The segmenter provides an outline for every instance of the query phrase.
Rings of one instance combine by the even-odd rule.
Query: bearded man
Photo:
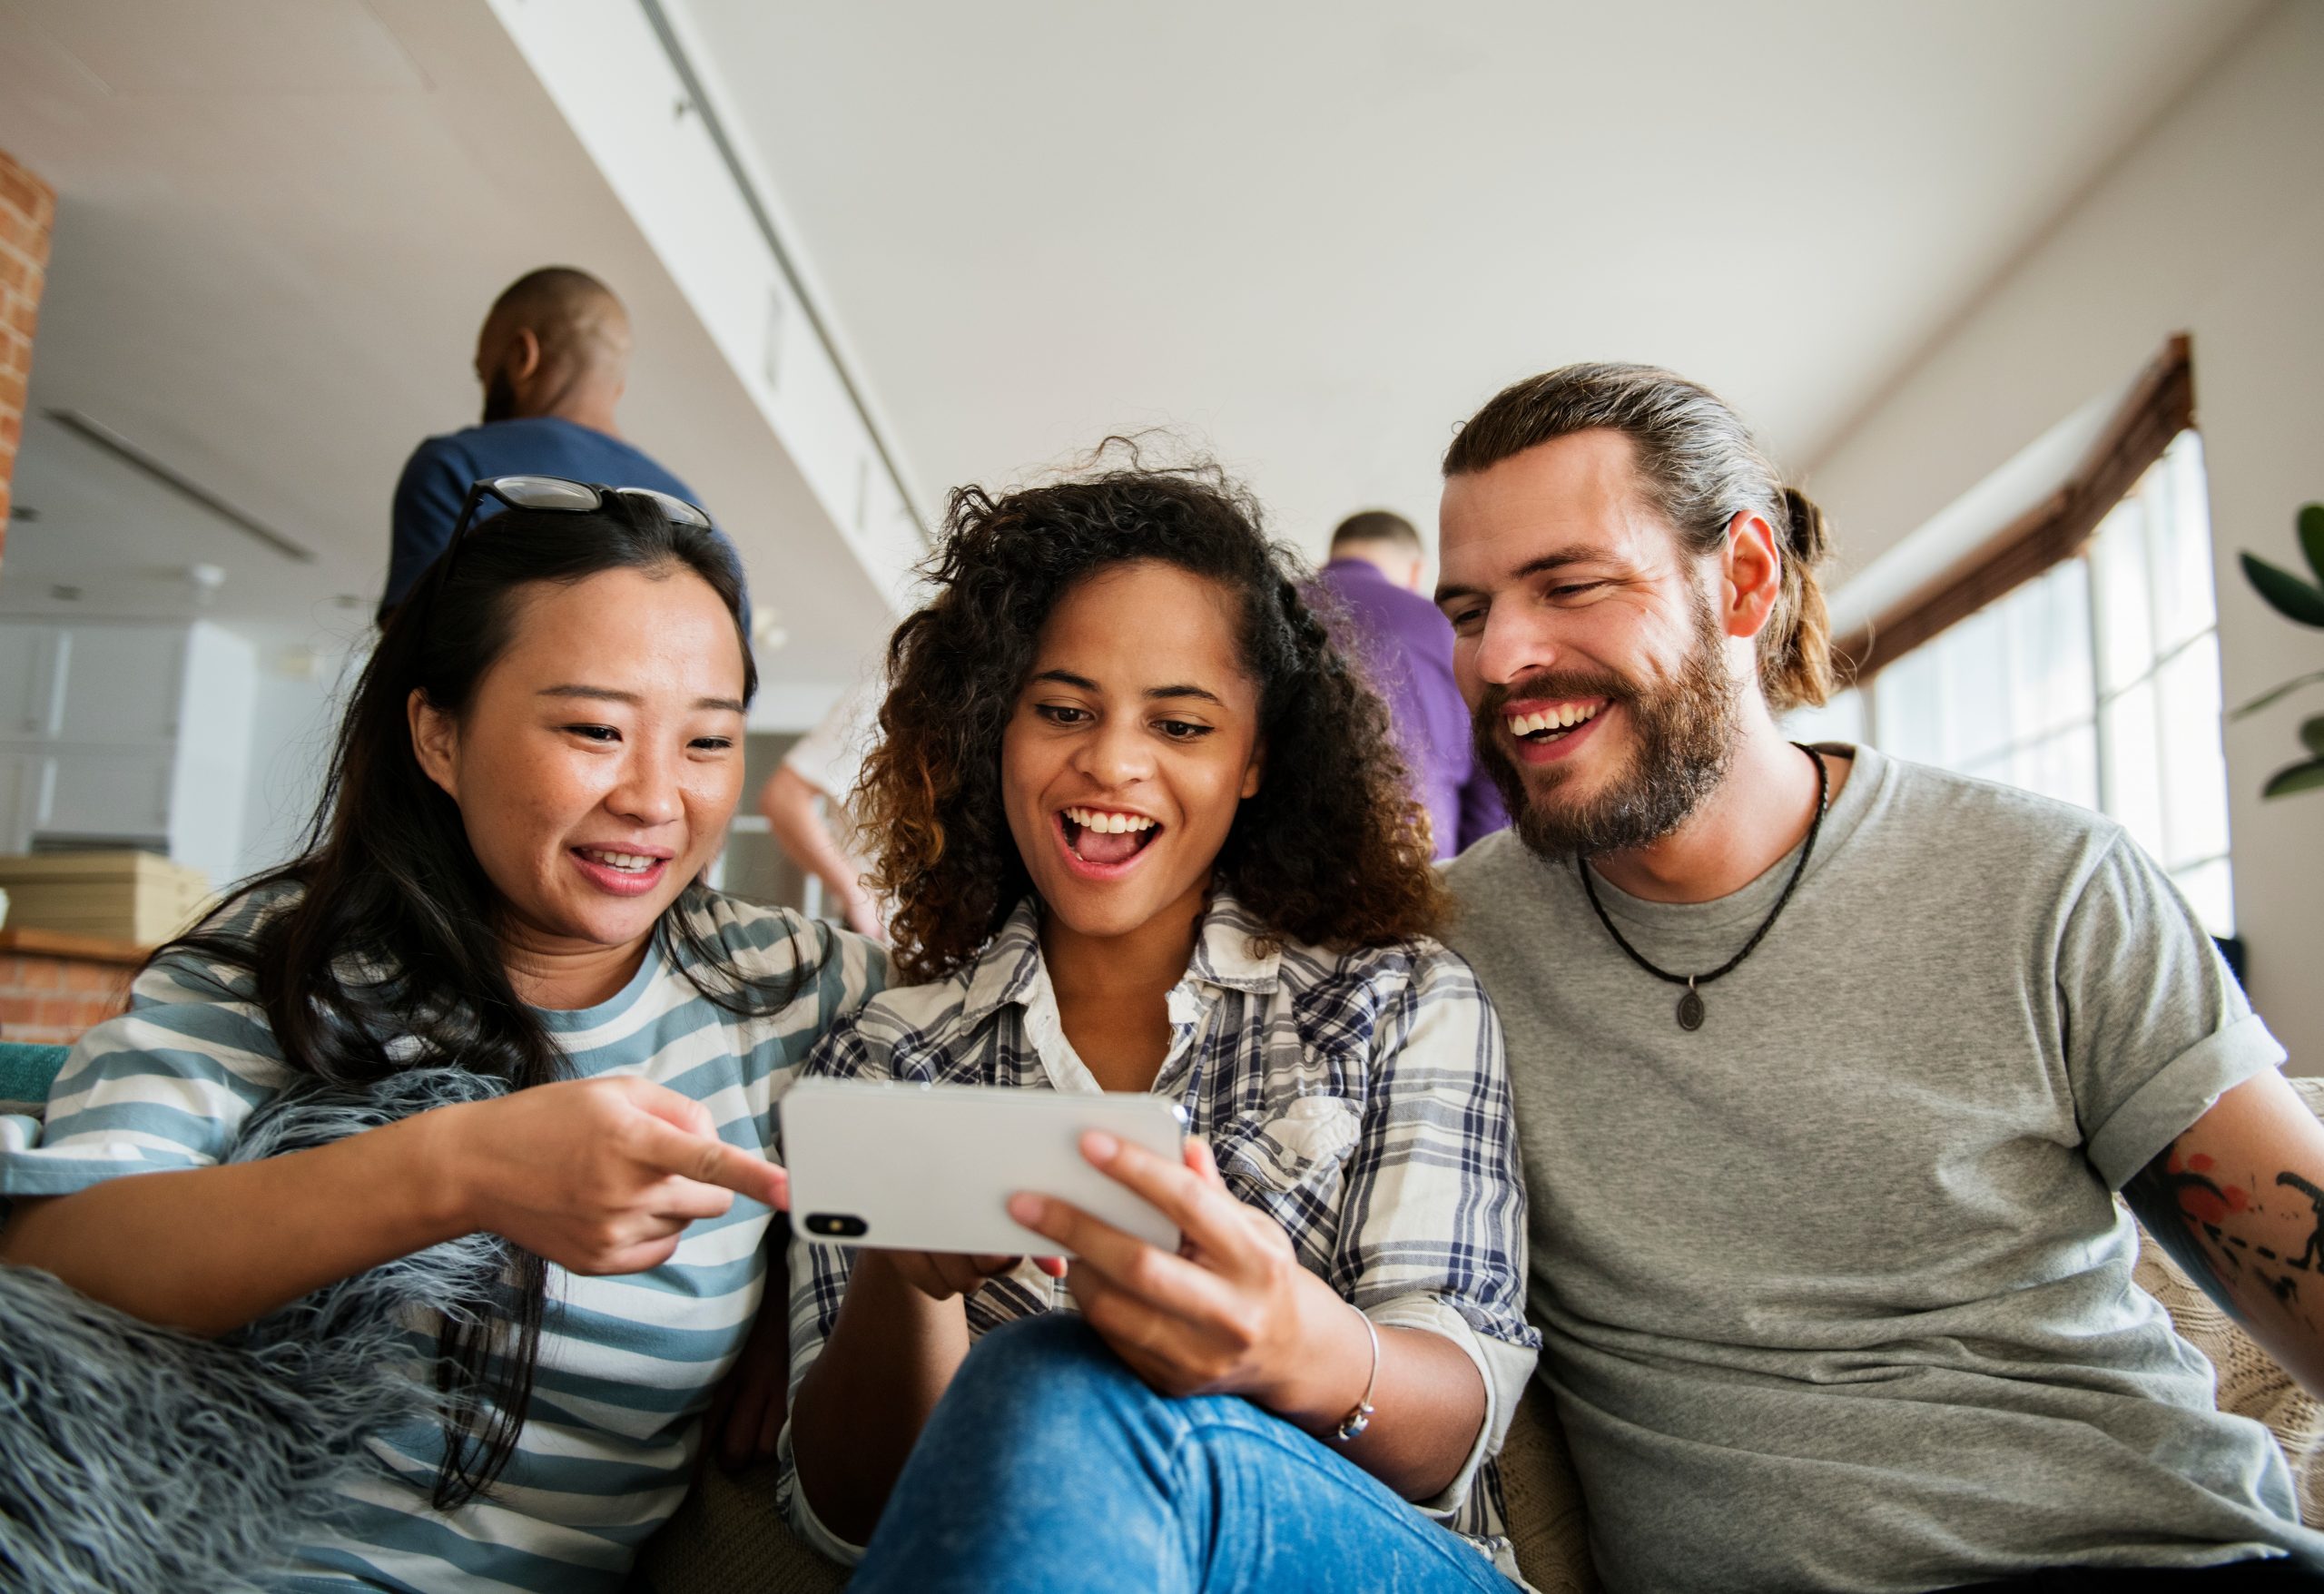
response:
[[[2278,1072],[2284,1058],[2182,899],[2117,825],[2092,812],[1851,747],[1789,743],[1775,716],[1829,692],[1818,511],[1781,482],[1733,412],[1703,388],[1647,367],[1592,364],[1555,370],[1502,391],[1460,431],[1444,461],[1439,603],[1456,631],[1456,674],[1516,827],[1472,847],[1451,869],[1466,910],[1450,940],[1477,968],[1503,1019],[1531,1205],[1531,1304],[1610,1589],[2324,1589],[2324,1536],[2302,1528],[2284,1460],[2263,1427],[2214,1411],[2211,1369],[2131,1280],[2137,1236],[2114,1192],[2309,1389],[2324,1389],[2324,1281],[2297,1258],[2317,1218],[2293,1181],[2324,1188],[2324,1131]]]

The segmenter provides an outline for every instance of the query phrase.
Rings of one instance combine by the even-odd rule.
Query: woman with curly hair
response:
[[[1091,1134],[1083,1155],[1172,1218],[1186,1242],[1170,1255],[1037,1193],[1014,1197],[1010,1212],[1073,1261],[855,1251],[800,1241],[793,1259],[793,1382],[783,1489],[793,1525],[828,1554],[863,1560],[858,1589],[1343,1587],[1507,1589],[1492,1462],[1539,1343],[1522,1316],[1523,1200],[1498,1025],[1466,964],[1428,937],[1446,907],[1384,713],[1299,596],[1297,560],[1261,534],[1256,506],[1212,470],[1127,470],[1005,495],[958,491],[932,569],[937,596],[900,627],[888,652],[889,690],[860,793],[904,980],[819,1044],[809,1074],[1018,1088],[1154,1092],[1181,1105],[1190,1134],[1179,1163]]]

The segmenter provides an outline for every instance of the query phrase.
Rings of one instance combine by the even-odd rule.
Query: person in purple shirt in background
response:
[[[1452,631],[1437,607],[1419,591],[1425,556],[1420,536],[1408,519],[1386,510],[1370,510],[1349,517],[1336,529],[1316,585],[1329,599],[1317,606],[1342,648],[1360,664],[1390,709],[1398,743],[1429,816],[1438,859],[1448,859],[1510,822],[1499,793],[1473,751],[1470,719],[1452,674]]]

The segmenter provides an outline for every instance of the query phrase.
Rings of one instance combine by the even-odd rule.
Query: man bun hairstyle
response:
[[[1781,488],[1787,520],[1777,527],[1782,537],[1782,589],[1777,604],[1759,638],[1762,684],[1775,709],[1823,705],[1837,690],[1827,605],[1817,571],[1829,552],[1827,522],[1821,508],[1796,487]]]
[[[1591,362],[1570,365],[1520,381],[1499,393],[1457,431],[1442,464],[1446,477],[1474,474],[1556,438],[1592,429],[1618,430],[1632,441],[1644,489],[1689,552],[1700,557],[1719,550],[1733,516],[1747,510],[1763,517],[1777,536],[1781,570],[1778,598],[1757,641],[1762,693],[1776,712],[1824,704],[1835,690],[1827,614],[1817,570],[1829,549],[1824,514],[1805,495],[1783,484],[1779,473],[1738,415],[1711,391],[1663,369],[1630,363]]]

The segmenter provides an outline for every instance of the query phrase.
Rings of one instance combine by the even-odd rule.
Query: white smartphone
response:
[[[1078,1146],[1083,1133],[1099,1129],[1176,1162],[1180,1157],[1184,1117],[1177,1105],[1144,1093],[1066,1093],[1049,1089],[919,1085],[895,1082],[812,1079],[800,1082],[780,1098],[782,1137],[795,1228],[811,1239],[862,1247],[1003,1255],[1055,1255],[1058,1244],[1017,1224],[1005,1210],[1009,1196],[1022,1190],[1057,1197],[1158,1247],[1175,1251],[1181,1242],[1177,1226],[1158,1210],[1087,1163]]]

